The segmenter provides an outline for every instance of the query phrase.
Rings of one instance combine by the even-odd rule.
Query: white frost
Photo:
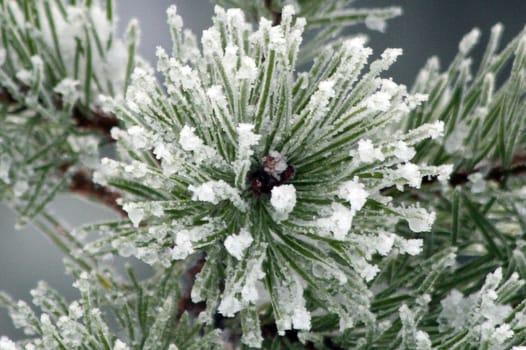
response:
[[[241,65],[237,73],[237,79],[241,80],[245,79],[249,81],[253,81],[257,78],[258,72],[256,64],[253,58],[247,56],[243,56],[241,60]]]
[[[399,249],[400,253],[404,254],[408,254],[414,256],[419,255],[422,250],[423,244],[423,240],[421,239],[410,239],[408,240],[398,240],[397,244]]]
[[[459,50],[462,54],[466,54],[472,49],[474,45],[476,45],[480,37],[481,33],[479,29],[475,28],[463,37],[459,44]]]
[[[253,132],[254,126],[253,124],[245,123],[240,123],[237,128],[237,132],[239,139],[238,141],[239,145],[238,154],[238,158],[242,159],[246,159],[250,157],[254,153],[251,147],[258,144],[259,140],[261,139],[261,135],[256,134]]]
[[[347,181],[341,184],[338,190],[338,197],[347,200],[351,205],[351,209],[355,212],[359,211],[363,207],[367,200],[369,193],[365,190],[365,186],[359,182],[357,176],[351,181]]]
[[[140,223],[144,217],[144,213],[143,209],[139,208],[133,203],[127,203],[123,205],[123,210],[127,212],[128,214],[129,219],[131,220],[134,227],[138,227]]]
[[[380,234],[376,240],[375,248],[379,254],[383,256],[387,256],[392,249],[392,248],[394,244],[396,235],[391,233],[382,233],[384,234]]]
[[[53,91],[63,96],[62,97],[63,101],[71,105],[72,105],[76,102],[80,95],[78,89],[80,82],[76,80],[69,78],[65,78],[56,86]]]
[[[6,57],[6,53],[5,49],[1,48],[0,49],[0,67],[5,63]]]
[[[18,350],[14,342],[12,341],[8,338],[4,336],[3,335],[0,339],[0,350]]]
[[[181,17],[177,13],[177,7],[174,5],[170,5],[166,11],[167,17],[168,17],[167,22],[169,24],[170,28],[174,29],[178,31],[182,29],[183,25],[183,21]]]
[[[387,26],[386,20],[384,19],[372,16],[367,16],[365,20],[365,25],[366,25],[368,29],[378,31],[384,33]]]
[[[287,169],[288,165],[285,157],[280,154],[279,152],[275,151],[270,151],[268,156],[264,157],[262,160],[265,172],[279,180],[282,173]]]
[[[437,215],[433,212],[427,212],[424,208],[412,207],[413,208],[408,208],[404,210],[403,216],[407,221],[410,229],[414,232],[426,232],[430,231]]]
[[[113,349],[114,350],[128,350],[129,348],[125,343],[118,339],[115,342]]]
[[[384,156],[382,152],[379,148],[375,148],[371,140],[366,139],[358,141],[358,158],[361,162],[366,163],[371,163],[377,160],[382,161],[384,160]]]
[[[243,306],[240,301],[233,296],[231,295],[227,295],[229,296],[223,296],[221,302],[218,307],[218,312],[227,317],[234,317],[237,312],[241,310]]]
[[[311,315],[309,311],[304,307],[306,306],[302,306],[295,309],[292,315],[292,323],[294,328],[298,330],[306,330],[306,331],[310,330],[311,326]]]
[[[377,275],[380,270],[379,269],[376,265],[373,265],[366,261],[363,257],[357,257],[359,256],[355,257],[354,258],[352,262],[354,270],[359,273],[359,274],[364,280],[368,282],[372,280]]]
[[[217,181],[209,181],[197,186],[191,185],[187,188],[193,193],[192,200],[197,201],[210,202],[208,203],[217,204],[221,201],[225,200],[229,200],[239,209],[244,212],[247,208],[246,203],[242,200],[238,191],[223,180]]]
[[[11,183],[10,182],[9,171],[10,170],[12,161],[11,160],[7,155],[4,155],[0,157],[0,180],[7,184]]]
[[[180,133],[180,137],[179,141],[184,151],[194,151],[198,150],[203,146],[203,142],[195,133],[195,128],[185,125]]]
[[[367,108],[373,111],[381,112],[385,112],[388,111],[391,105],[390,98],[391,100],[391,95],[385,92],[379,91],[369,96],[364,102]]]
[[[427,125],[427,129],[429,137],[432,139],[438,139],[442,137],[444,132],[444,122],[442,121],[436,121],[435,123],[431,124],[427,124],[423,125],[425,126]]]
[[[76,301],[75,301],[71,303],[68,308],[69,317],[74,320],[80,319],[83,315],[83,311],[78,302]]]
[[[175,236],[175,246],[172,248],[171,253],[172,259],[176,260],[180,260],[184,259],[188,256],[194,252],[192,241],[192,232],[188,230],[182,230],[177,232]]]
[[[407,143],[403,141],[399,141],[394,144],[394,150],[393,152],[396,157],[400,160],[404,162],[406,162],[412,159],[416,153],[416,152],[413,147],[409,147]]]
[[[412,163],[406,163],[399,166],[395,173],[395,177],[398,179],[395,179],[398,190],[403,190],[403,184],[407,183],[410,187],[419,188],[421,184],[422,176],[417,165]],[[403,178],[402,182],[398,181]]]
[[[296,190],[294,186],[289,184],[290,185],[282,185],[273,187],[271,193],[271,205],[275,208],[277,212],[284,215],[288,215],[293,210],[296,203]]]
[[[332,233],[335,239],[339,240],[343,240],[347,235],[351,227],[354,214],[354,212],[341,204],[337,203],[333,203],[332,208],[333,212],[331,216],[319,219],[318,220],[318,225],[322,228]]]
[[[250,246],[253,241],[253,239],[249,231],[245,229],[241,229],[240,233],[236,235],[234,234],[227,237],[224,242],[224,246],[229,253],[238,260],[242,260],[245,250]]]

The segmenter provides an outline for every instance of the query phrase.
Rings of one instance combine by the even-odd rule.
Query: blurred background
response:
[[[483,36],[475,57],[480,56],[492,25],[498,22],[503,23],[505,28],[503,43],[507,42],[522,29],[526,22],[526,0],[394,0],[356,1],[356,6],[366,7],[400,5],[404,11],[403,16],[389,21],[386,33],[369,32],[363,26],[353,27],[353,31],[367,32],[371,39],[369,44],[377,54],[387,47],[399,47],[404,49],[404,54],[386,75],[401,83],[411,85],[418,71],[430,56],[437,55],[442,63],[442,67],[446,67],[457,52],[459,39],[474,27],[481,28]],[[44,280],[71,300],[76,296],[71,279],[64,274],[63,255],[55,246],[32,227],[14,230],[15,218],[8,208],[0,204],[0,290],[6,291],[16,299],[31,301],[30,291],[39,280]],[[139,52],[150,62],[155,63],[155,46],[170,48],[170,37],[165,22],[165,9],[175,2],[186,26],[199,36],[201,31],[212,24],[213,5],[210,0],[122,0],[117,2],[120,19],[119,26],[121,33],[131,18],[136,17],[140,20],[142,36]],[[62,196],[53,203],[51,209],[71,228],[87,222],[103,221],[114,217],[112,212],[104,208],[100,208],[71,196]],[[0,334],[18,338],[23,334],[14,329],[5,311],[0,309]]]

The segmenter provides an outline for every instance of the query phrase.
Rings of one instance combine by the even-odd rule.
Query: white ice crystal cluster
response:
[[[275,26],[263,18],[255,31],[239,10],[215,9],[214,25],[203,33],[201,53],[192,34],[182,31],[182,21],[173,6],[168,12],[174,47],[172,55],[158,48],[158,70],[164,77],[165,93],[155,82],[153,72],[141,68],[135,69],[125,102],[126,108],[115,108],[114,112],[125,122],[122,128],[111,131],[118,144],[119,160],[104,159],[94,177],[98,183],[115,187],[125,193],[122,202],[130,220],[118,224],[90,227],[110,233],[112,247],[150,263],[169,266],[170,259],[179,260],[206,249],[206,261],[194,284],[192,298],[194,302],[207,301],[209,308],[200,319],[210,321],[215,307],[226,317],[241,315],[245,344],[260,346],[259,328],[253,325],[257,304],[270,301],[280,335],[289,329],[310,330],[312,311],[304,294],[316,299],[327,308],[318,311],[339,315],[341,331],[359,322],[376,322],[369,309],[371,294],[367,285],[378,274],[377,257],[392,254],[418,255],[422,248],[421,239],[407,240],[392,233],[398,220],[406,220],[413,232],[430,231],[435,215],[422,207],[397,205],[381,191],[387,188],[419,188],[423,177],[436,175],[444,182],[451,167],[421,166],[411,162],[416,144],[427,138],[436,139],[442,135],[443,124],[424,125],[408,133],[392,132],[393,124],[424,100],[426,96],[408,94],[406,87],[380,77],[402,51],[388,49],[367,68],[368,57],[373,53],[361,39],[351,39],[321,52],[309,72],[296,74],[295,66],[305,21],[294,17],[292,7],[283,8],[281,25]],[[88,244],[88,251],[94,254],[109,243],[107,238]],[[225,285],[221,295],[213,294],[219,284]]]
[[[34,305],[43,311],[38,317],[25,302],[20,301],[16,303],[9,301],[9,311],[17,326],[23,328],[26,334],[36,336],[26,341],[17,344],[4,337],[0,338],[0,349],[4,350],[41,349],[48,350],[60,348],[68,348],[72,349],[81,347],[86,344],[86,338],[94,346],[100,346],[111,339],[109,328],[103,319],[101,311],[95,307],[90,308],[88,301],[90,290],[95,285],[90,286],[93,280],[87,281],[95,276],[90,277],[84,272],[73,286],[77,286],[83,298],[68,304],[65,300],[61,299],[57,292],[43,282],[39,282],[37,287],[31,291]],[[0,299],[8,300],[8,296],[0,295]],[[99,334],[94,336],[95,332]]]
[[[120,319],[125,315],[131,320],[136,320],[138,316],[133,305],[140,299],[133,288],[129,286],[126,292],[116,290],[115,285],[124,281],[117,282],[110,274],[100,271],[82,272],[73,264],[67,263],[77,279],[73,284],[80,294],[79,299],[69,303],[56,291],[43,282],[39,282],[37,287],[31,291],[33,308],[23,301],[16,302],[4,294],[0,292],[0,303],[7,308],[16,326],[22,329],[29,338],[15,342],[4,336],[0,337],[0,350],[45,350],[89,348],[96,349],[127,350],[133,349],[135,342],[134,334],[141,338],[145,349],[159,349],[158,339],[166,332],[165,326],[173,330],[171,321],[175,314],[177,305],[174,301],[174,285],[169,286],[167,295],[160,294],[159,299],[152,303],[152,308],[141,308],[142,315],[147,316],[152,322],[148,321],[148,331],[144,332],[137,327],[136,332],[130,336],[116,329],[115,318]],[[171,338],[166,347],[171,350],[177,350],[176,342],[182,339],[182,343],[199,344],[203,339],[195,335],[192,327],[187,330],[178,330],[177,336],[183,339]],[[214,348],[211,344],[218,344],[217,331],[206,334],[208,348]],[[114,301],[121,307],[111,312],[107,307]],[[38,313],[32,310],[38,308]]]
[[[481,290],[466,297],[457,290],[452,290],[448,296],[441,301],[442,309],[438,319],[441,333],[453,330],[467,330],[468,334],[463,336],[472,346],[493,349],[502,349],[508,340],[512,338],[514,334],[513,328],[521,325],[509,316],[514,314],[511,306],[500,303],[499,299],[513,288],[520,288],[525,282],[520,281],[517,273],[512,274],[507,281],[503,281],[502,269],[499,268],[486,277],[485,283]]]

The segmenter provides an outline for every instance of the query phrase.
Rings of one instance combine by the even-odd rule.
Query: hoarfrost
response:
[[[347,200],[351,205],[351,209],[355,212],[359,211],[363,207],[367,200],[369,193],[365,189],[365,185],[359,182],[356,176],[352,181],[347,181],[341,184],[338,190],[338,196],[343,199]]]
[[[382,161],[384,160],[384,156],[382,152],[379,148],[375,148],[371,140],[367,139],[361,139],[358,143],[358,158],[361,162],[366,163],[371,163],[377,160]]]
[[[416,188],[420,188],[422,177],[418,165],[411,163],[406,163],[399,166],[394,173],[396,186],[401,192],[403,189],[403,185],[406,183],[412,187]]]
[[[289,184],[290,185],[282,185],[273,187],[271,191],[271,204],[278,213],[282,214],[286,217],[292,212],[296,204],[296,190],[294,186]]]
[[[373,16],[368,16],[365,20],[365,25],[371,30],[373,30],[378,31],[384,33],[387,26],[385,19],[380,18]]]
[[[3,336],[1,337],[0,338],[0,350],[18,350],[15,343],[8,338],[4,336]]]
[[[240,196],[239,192],[224,181],[220,180],[218,181],[208,181],[198,186],[190,185],[188,189],[193,193],[192,200],[197,201],[210,202],[208,203],[217,204],[223,200],[230,200],[236,207],[242,211],[246,211],[247,205]]]
[[[128,214],[129,219],[131,220],[134,227],[139,227],[140,222],[141,222],[144,217],[144,213],[145,214],[143,209],[139,208],[133,203],[125,203],[123,206],[123,210],[127,212]]]
[[[328,217],[318,219],[318,226],[332,233],[335,239],[341,240],[345,239],[351,227],[354,214],[354,212],[346,207],[339,203],[332,203],[332,215]]]
[[[196,151],[203,147],[203,142],[200,138],[196,136],[194,127],[190,127],[185,125],[180,133],[180,137],[179,141],[184,151]]]
[[[400,213],[407,221],[410,229],[414,232],[426,232],[430,231],[436,217],[436,213],[427,211],[423,208],[415,207],[411,207],[407,208],[399,208],[397,209]]]
[[[237,259],[240,260],[242,259],[245,251],[251,244],[253,240],[252,236],[249,231],[245,229],[241,229],[240,233],[236,235],[231,235],[226,238],[224,243],[225,247],[229,253]]]
[[[480,37],[481,33],[479,29],[475,28],[462,38],[462,39],[459,44],[459,50],[462,54],[466,55],[477,43]]]
[[[0,48],[0,68],[5,63],[6,57],[6,50],[4,48]]]
[[[4,183],[9,184],[11,181],[9,176],[9,172],[12,164],[12,160],[6,155],[5,154],[1,156],[0,157],[0,178]]]

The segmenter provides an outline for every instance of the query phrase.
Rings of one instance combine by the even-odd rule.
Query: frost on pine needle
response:
[[[199,326],[191,325],[187,313],[177,316],[178,309],[175,300],[180,292],[177,280],[170,282],[166,279],[173,271],[156,274],[151,280],[135,284],[117,276],[117,272],[104,269],[89,272],[78,270],[76,266],[67,262],[68,268],[77,279],[72,286],[78,290],[80,297],[72,302],[66,300],[44,282],[39,282],[36,288],[31,291],[33,305],[38,309],[38,316],[27,303],[20,301],[16,302],[4,294],[0,292],[0,305],[7,309],[17,328],[21,328],[30,337],[15,343],[5,337],[0,338],[0,348],[21,350],[34,349],[50,350],[61,349],[134,349],[138,343],[144,349],[155,350],[159,348],[159,342],[165,342],[168,349],[188,349],[190,344],[198,349],[219,349],[220,339],[217,331],[207,330],[200,334]],[[158,290],[156,295],[143,295],[143,291],[160,285],[162,280],[167,290]],[[134,274],[130,272],[133,280],[137,283]]]
[[[271,191],[271,195],[270,202],[272,206],[277,212],[278,216],[282,216],[282,219],[286,219],[293,210],[296,203],[296,191],[294,186],[289,184],[285,184],[287,185],[274,186]]]
[[[457,290],[452,290],[448,296],[441,301],[442,309],[438,319],[440,332],[448,332],[448,337],[458,336],[459,330],[464,331],[463,342],[475,347],[484,347],[490,349],[499,349],[506,348],[508,342],[514,335],[514,329],[524,326],[517,322],[522,316],[510,306],[502,303],[508,293],[524,286],[524,281],[519,280],[518,274],[514,273],[506,281],[502,275],[502,268],[498,269],[488,275],[481,290],[466,297]]]
[[[313,38],[302,49],[298,59],[300,63],[308,62],[316,56],[321,46],[328,45],[336,45],[341,43],[341,35],[345,28],[362,23],[370,30],[384,32],[387,27],[387,21],[402,14],[402,10],[399,6],[372,8],[356,7],[353,0],[331,1],[307,1],[285,0],[262,1],[244,0],[215,0],[220,6],[241,8],[251,18],[259,18],[264,17],[274,25],[282,23],[284,17],[289,16],[291,12],[295,12],[299,17],[305,17],[307,36]]]
[[[102,123],[113,123],[111,117],[101,112],[99,95],[123,96],[132,69],[139,61],[135,56],[135,48],[138,43],[137,23],[130,24],[126,40],[117,36],[113,8],[105,8],[100,1],[92,1],[76,4],[63,0],[28,3],[24,1],[13,0],[0,2],[0,13],[5,14],[0,22],[0,83],[1,103],[5,110],[1,115],[0,142],[0,154],[10,159],[10,172],[0,178],[0,200],[9,200],[20,216],[19,223],[23,223],[34,218],[56,194],[66,188],[74,173],[81,170],[88,173],[98,161],[98,145],[101,138],[95,120],[100,117]],[[113,6],[110,0],[105,6]]]
[[[409,134],[395,134],[395,140],[385,141],[394,122],[423,99],[408,94],[404,86],[380,79],[379,75],[394,62],[400,51],[389,49],[366,71],[367,59],[371,52],[359,39],[350,40],[335,48],[329,48],[315,60],[307,81],[295,69],[304,21],[293,17],[291,8],[285,8],[280,26],[272,26],[264,18],[255,32],[238,11],[216,7],[213,27],[202,33],[203,53],[184,58],[180,52],[197,50],[190,35],[183,33],[174,6],[168,10],[174,46],[174,56],[158,48],[158,69],[165,77],[166,94],[154,84],[153,72],[139,68],[134,72],[124,108],[116,108],[115,112],[125,121],[124,129],[113,129],[112,134],[118,143],[120,161],[104,160],[95,176],[97,182],[116,187],[125,193],[122,201],[130,220],[112,228],[108,239],[131,254],[151,264],[169,264],[167,257],[178,260],[202,251],[207,252],[205,265],[197,277],[192,296],[195,302],[208,300],[207,321],[216,306],[224,316],[231,317],[240,312],[245,320],[258,303],[270,300],[280,334],[289,329],[310,330],[312,311],[302,297],[306,293],[327,305],[324,312],[336,313],[342,319],[341,330],[352,326],[348,315],[356,312],[355,322],[375,319],[366,307],[370,302],[366,282],[371,281],[379,271],[375,259],[377,253],[386,256],[397,245],[400,253],[418,254],[419,247],[389,232],[391,225],[404,218],[415,232],[430,230],[434,216],[422,208],[397,206],[381,192],[383,188],[408,185],[418,188],[423,176],[439,175],[441,167],[422,167],[409,162],[414,153],[412,146],[426,137],[436,137],[436,127],[425,125]],[[376,248],[366,244],[366,236],[388,242]],[[143,163],[141,171],[127,169],[130,163]],[[105,244],[94,242],[89,245],[93,254]],[[258,336],[247,334],[244,339],[253,346]],[[221,283],[226,285],[220,297],[213,289]]]
[[[504,164],[509,164],[521,138],[518,131],[505,136],[502,128],[505,124],[509,130],[522,127],[522,119],[516,116],[526,108],[523,100],[519,97],[523,93],[526,82],[524,67],[526,60],[526,31],[522,31],[499,52],[499,44],[503,29],[500,23],[492,28],[488,44],[478,69],[473,69],[473,58],[469,56],[478,42],[481,34],[479,29],[472,30],[459,42],[459,54],[446,70],[441,71],[437,57],[432,57],[418,75],[413,91],[418,94],[428,94],[428,99],[410,113],[403,122],[408,131],[425,123],[444,122],[444,129],[442,143],[428,144],[421,148],[417,158],[436,164],[437,156],[443,146],[448,154],[440,161],[447,162],[456,162],[455,167],[476,168],[479,163],[489,159],[497,159]],[[503,108],[508,112],[503,114],[498,112]],[[511,66],[511,72],[505,70]],[[497,76],[502,77],[496,81]]]

